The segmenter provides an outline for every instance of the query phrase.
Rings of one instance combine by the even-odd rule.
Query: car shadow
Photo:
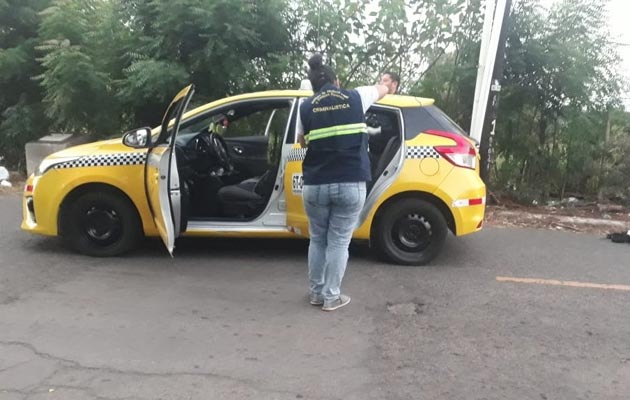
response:
[[[301,258],[307,259],[309,243],[307,239],[198,238],[185,237],[177,239],[174,257],[178,259],[189,259],[211,257],[216,259],[245,258],[275,259],[279,261]],[[460,268],[470,262],[470,255],[479,251],[468,237],[457,238],[449,234],[441,254],[428,265],[422,268]],[[21,242],[21,246],[29,253],[35,252],[66,257],[87,257],[76,253],[65,246],[60,238],[50,237],[33,237]],[[153,259],[169,256],[162,241],[158,238],[145,238],[135,250],[115,258]],[[392,264],[380,259],[370,247],[368,241],[353,241],[350,246],[350,258],[369,265],[379,265],[397,268],[408,268],[410,267]]]
[[[186,237],[177,239],[174,256],[178,258],[214,257],[227,258],[237,255],[241,257],[264,258],[294,258],[298,256],[307,257],[309,243],[308,239],[279,239],[225,238],[197,238]],[[157,254],[164,254],[166,250],[161,240],[153,238],[145,240],[140,248],[133,252],[133,256],[140,257],[153,256]],[[359,258],[369,258],[373,256],[366,242],[353,242],[350,247],[351,256]]]

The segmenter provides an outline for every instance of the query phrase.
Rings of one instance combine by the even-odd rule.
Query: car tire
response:
[[[129,199],[120,194],[106,191],[93,191],[81,195],[69,204],[62,215],[64,219],[62,231],[62,235],[66,243],[74,250],[83,254],[96,257],[107,257],[120,255],[134,248],[143,235],[140,218],[134,206]]]
[[[375,228],[372,232],[372,242],[379,256],[387,261],[403,265],[420,266],[425,265],[434,259],[440,252],[445,242],[448,229],[446,221],[443,215],[437,207],[429,202],[418,198],[403,198],[387,205],[377,220]]]

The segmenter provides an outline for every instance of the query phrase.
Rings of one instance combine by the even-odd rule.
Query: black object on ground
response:
[[[626,232],[616,233],[611,233],[607,235],[607,238],[611,240],[615,243],[630,243],[630,231]]]

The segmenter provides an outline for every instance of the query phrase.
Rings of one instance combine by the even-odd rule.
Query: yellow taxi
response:
[[[289,238],[308,237],[308,223],[301,196],[303,187],[302,164],[307,149],[300,147],[296,134],[296,115],[301,101],[313,93],[305,90],[266,91],[225,98],[185,112],[194,90],[192,85],[179,92],[169,106],[159,127],[137,129],[126,133],[120,138],[77,146],[53,154],[44,159],[34,174],[28,178],[23,198],[23,229],[31,233],[62,237],[76,251],[93,256],[115,256],[131,250],[143,236],[160,236],[172,256],[177,236],[259,238]],[[441,251],[449,230],[458,237],[482,229],[485,207],[485,186],[479,176],[479,158],[475,143],[429,99],[389,94],[370,108],[366,115],[370,140],[370,153],[373,181],[368,183],[367,199],[353,238],[366,241],[387,261],[407,265],[427,264]]]

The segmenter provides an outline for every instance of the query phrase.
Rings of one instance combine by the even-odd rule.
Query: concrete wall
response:
[[[39,165],[44,158],[49,155],[58,151],[80,144],[88,142],[90,139],[87,137],[82,135],[64,134],[52,134],[45,136],[36,141],[30,142],[25,145],[27,176],[31,175]]]

